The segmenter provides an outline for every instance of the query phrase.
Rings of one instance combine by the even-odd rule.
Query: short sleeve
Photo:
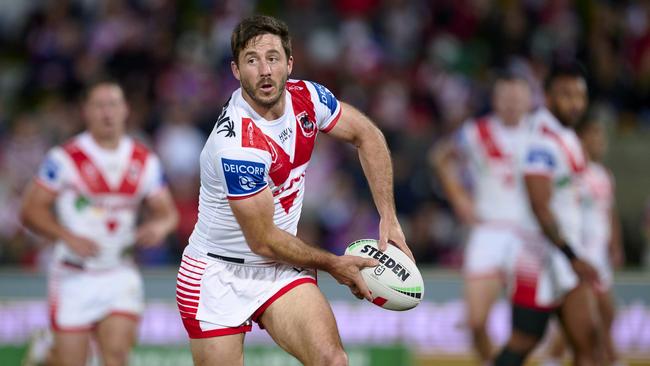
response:
[[[463,123],[462,126],[455,131],[452,136],[453,145],[456,152],[461,154],[466,155],[472,150],[471,147],[475,146],[473,137],[472,133],[474,122],[470,120]]]
[[[525,175],[545,175],[551,177],[557,172],[559,158],[556,146],[549,141],[541,138],[540,140],[529,143],[523,155],[523,171]]]
[[[308,82],[316,89],[312,99],[314,103],[315,114],[319,130],[327,133],[336,125],[341,113],[341,105],[337,99],[326,87],[314,82]]]
[[[40,166],[37,174],[35,178],[37,183],[52,192],[59,192],[64,186],[66,182],[66,173],[65,168],[66,164],[64,152],[59,148],[52,148],[47,154]]]
[[[150,154],[147,161],[142,184],[142,191],[144,196],[148,197],[159,193],[162,189],[167,187],[167,180],[159,158],[154,154]]]
[[[268,172],[271,161],[270,157],[260,151],[253,149],[245,149],[227,149],[219,151],[215,156],[215,169],[225,191],[228,199],[242,199],[250,197],[260,192],[268,186]]]

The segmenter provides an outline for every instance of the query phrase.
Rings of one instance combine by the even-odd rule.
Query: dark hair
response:
[[[586,74],[583,67],[580,63],[576,61],[571,62],[557,63],[552,66],[550,71],[545,80],[544,84],[544,88],[547,92],[556,80],[564,77],[585,79]]]
[[[523,81],[528,83],[528,78],[523,73],[508,69],[497,69],[494,73],[493,79],[495,83],[499,81]]]
[[[237,63],[240,51],[244,49],[250,40],[260,35],[267,34],[275,35],[280,37],[282,45],[288,59],[292,54],[291,41],[288,26],[282,21],[273,17],[264,15],[253,15],[242,20],[234,29],[231,38],[231,48],[234,61]]]
[[[116,86],[122,90],[122,93],[124,93],[124,90],[120,82],[116,79],[109,76],[101,76],[94,78],[87,82],[86,83],[83,88],[80,95],[80,102],[86,102],[93,90],[102,85],[112,85]]]

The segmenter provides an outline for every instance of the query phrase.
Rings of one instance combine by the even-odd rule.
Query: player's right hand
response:
[[[64,239],[65,244],[75,253],[83,258],[96,256],[99,251],[99,247],[96,243],[91,240],[75,235],[70,235]]]
[[[594,267],[582,259],[577,258],[571,261],[571,265],[574,271],[577,275],[581,281],[589,283],[596,283],[598,280],[598,274]]]
[[[374,267],[380,264],[376,259],[363,258],[349,255],[338,256],[328,271],[339,283],[348,286],[353,294],[360,299],[365,298],[370,301],[372,301],[371,293],[361,275],[360,270],[367,267]]]

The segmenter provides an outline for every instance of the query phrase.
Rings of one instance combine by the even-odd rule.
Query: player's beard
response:
[[[243,79],[241,81],[242,88],[255,103],[265,108],[269,109],[276,105],[283,94],[285,88],[288,75],[284,75],[278,84],[273,79],[269,78],[263,80],[254,85]],[[275,88],[275,94],[268,97],[261,97],[256,91],[260,90],[262,85],[268,83],[272,84]]]

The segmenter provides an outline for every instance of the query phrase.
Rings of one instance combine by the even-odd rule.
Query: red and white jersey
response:
[[[143,199],[156,193],[166,186],[159,160],[147,147],[129,137],[122,138],[117,149],[109,150],[100,147],[87,131],[76,136],[63,145],[55,147],[49,151],[35,181],[46,189],[57,193],[55,205],[56,216],[62,225],[77,235],[93,240],[101,249],[96,257],[81,259],[62,242],[57,243],[55,250],[55,260],[81,265],[89,269],[103,269],[113,267],[122,263],[125,249],[134,244],[138,209]]]
[[[516,127],[506,126],[497,116],[490,115],[465,122],[458,134],[458,146],[468,161],[475,207],[475,212],[479,220],[486,222],[495,222],[513,224],[517,224],[527,208],[527,202],[521,178],[518,172],[520,156],[525,142],[525,137],[527,120],[523,119]]]
[[[614,186],[612,176],[604,166],[595,162],[589,162],[583,175],[581,202],[584,226],[582,230],[585,249],[589,252],[599,255],[606,256],[611,236],[611,212],[614,200],[613,191]]]
[[[582,217],[580,203],[580,180],[585,170],[586,162],[580,142],[574,130],[563,126],[546,108],[540,108],[531,115],[531,124],[532,128],[524,157],[523,166],[524,175],[546,175],[552,180],[553,188],[550,206],[557,221],[562,234],[574,248],[582,246]],[[539,226],[530,210],[526,220],[528,227],[538,230]]]
[[[274,197],[274,222],[277,227],[292,234],[296,233],[304,195],[305,172],[310,159],[318,131],[328,132],[338,121],[341,111],[340,104],[331,92],[319,84],[301,80],[289,80],[286,86],[284,114],[276,120],[268,121],[258,115],[244,99],[240,88],[235,91],[226,105],[205,145],[200,157],[201,179],[198,221],[190,238],[189,245],[200,252],[242,259],[247,263],[266,263],[270,261],[252,252],[229,205],[228,200],[244,199],[259,193],[268,186]]]

